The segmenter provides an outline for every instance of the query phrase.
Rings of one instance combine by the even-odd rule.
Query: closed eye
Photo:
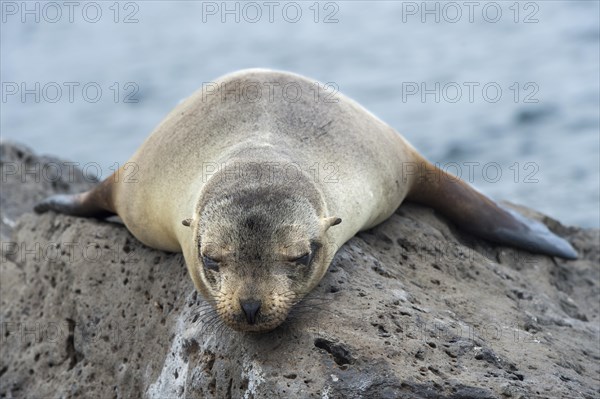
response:
[[[311,262],[312,258],[312,254],[310,253],[306,253],[296,258],[291,260],[292,262],[302,264],[306,266]]]
[[[203,255],[202,258],[203,263],[205,268],[212,271],[218,272],[219,270],[219,261],[206,255]]]
[[[321,246],[317,241],[311,241],[310,246],[310,251],[303,254],[299,256],[288,259],[289,262],[303,265],[308,266],[312,262]]]

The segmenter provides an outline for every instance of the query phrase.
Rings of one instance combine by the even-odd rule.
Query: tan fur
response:
[[[175,108],[156,129],[129,161],[137,166],[137,183],[125,183],[122,179],[116,186],[114,197],[116,210],[132,233],[147,245],[169,251],[183,251],[190,273],[198,290],[210,298],[215,298],[215,291],[208,289],[195,239],[199,234],[197,220],[200,210],[196,207],[208,180],[202,171],[215,164],[238,162],[278,162],[282,165],[294,163],[314,177],[314,189],[320,193],[324,209],[320,217],[342,218],[341,224],[323,232],[327,247],[325,256],[319,260],[317,269],[301,290],[300,298],[320,281],[337,249],[360,230],[374,226],[389,217],[407,194],[411,181],[401,181],[402,162],[413,161],[414,150],[391,128],[354,102],[338,93],[330,96],[320,84],[320,98],[315,99],[315,82],[293,74],[262,70],[247,70],[225,76],[214,83],[221,87],[258,83],[264,89],[262,101],[251,103],[233,95],[223,98],[221,94],[209,95],[200,90]],[[273,90],[273,100],[269,99],[268,87],[283,87],[287,85],[301,88],[301,100],[294,102],[284,100],[281,90]],[[284,311],[276,324],[284,320],[292,301],[283,306]],[[192,230],[182,225],[182,221],[192,217]],[[237,312],[234,299],[229,298],[222,303],[229,303]],[[221,305],[219,312],[227,323],[227,315]]]
[[[135,175],[125,179],[123,168],[90,195],[90,203],[78,200],[68,210],[103,208],[118,214],[132,233],[146,245],[168,251],[182,251],[194,284],[205,297],[214,301],[216,309],[224,322],[235,329],[250,331],[270,330],[283,322],[291,307],[318,284],[338,249],[359,231],[370,228],[390,217],[406,197],[436,207],[462,226],[488,238],[504,240],[507,230],[511,239],[513,230],[528,238],[528,227],[465,184],[444,173],[429,163],[394,130],[353,101],[341,94],[328,92],[323,85],[294,74],[264,70],[245,70],[225,76],[185,100],[164,119],[127,163],[134,166]],[[261,302],[257,323],[246,321],[242,303]],[[243,94],[244,87],[260,88],[261,99]],[[310,266],[304,267],[298,259],[305,253],[315,254]],[[294,87],[294,98],[284,95],[284,87]],[[432,179],[430,173],[415,172],[420,166],[440,179]],[[218,271],[206,267],[206,262],[216,262]],[[493,231],[494,222],[506,230]],[[40,210],[52,209],[52,205],[45,204]]]

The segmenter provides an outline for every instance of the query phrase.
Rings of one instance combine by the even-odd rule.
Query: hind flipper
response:
[[[578,258],[577,253],[569,242],[551,232],[543,223],[528,218],[511,209],[499,207],[527,228],[522,230],[505,229],[501,227],[497,228],[494,234],[497,237],[504,243],[527,249],[533,252],[541,253],[573,260]]]
[[[424,172],[413,185],[407,199],[430,206],[439,211],[463,229],[487,240],[528,250],[535,253],[540,253],[570,259],[577,259],[577,253],[567,241],[551,232],[544,224],[527,218],[514,211],[500,206],[464,182],[423,160],[422,167]]]
[[[111,176],[94,188],[88,191],[77,194],[60,194],[51,196],[43,200],[34,206],[35,213],[44,213],[48,211],[53,211],[73,216],[103,218],[116,214],[113,204],[112,197],[112,181]]]

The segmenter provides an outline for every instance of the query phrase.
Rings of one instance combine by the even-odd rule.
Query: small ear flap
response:
[[[323,218],[322,221],[323,226],[327,229],[330,227],[335,226],[341,223],[342,221],[342,219],[338,217],[326,217],[328,218]]]
[[[192,221],[192,220],[193,219],[189,218],[184,220],[183,219],[182,224],[185,226],[189,227],[191,225]]]

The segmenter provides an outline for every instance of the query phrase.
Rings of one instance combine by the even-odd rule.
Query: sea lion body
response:
[[[146,245],[169,251],[180,251],[180,243],[189,236],[181,237],[181,221],[192,214],[195,201],[215,169],[231,162],[241,164],[250,155],[252,162],[263,164],[275,163],[286,168],[283,172],[293,182],[299,170],[309,174],[322,191],[330,213],[344,219],[343,227],[335,229],[336,244],[342,244],[361,230],[372,227],[386,219],[396,210],[408,193],[411,181],[402,182],[403,164],[424,162],[415,149],[390,127],[353,101],[338,93],[322,94],[315,100],[315,82],[297,75],[261,70],[251,70],[228,75],[213,83],[222,90],[229,89],[229,93],[199,91],[176,107],[154,131],[125,165],[129,169],[120,171],[123,177],[115,186],[115,208],[131,232]],[[226,85],[258,85],[265,90],[259,101],[249,102]],[[284,98],[283,87],[299,87],[300,99]],[[248,172],[250,179],[255,178],[252,170],[240,166],[240,174]],[[269,98],[268,87],[274,87]],[[154,223],[139,223],[149,219]]]
[[[469,186],[431,165],[397,132],[352,100],[312,80],[291,73],[253,69],[230,74],[205,86],[175,108],[160,124],[125,165],[95,190],[75,196],[50,197],[36,208],[39,212],[51,209],[82,216],[104,216],[108,213],[118,214],[132,234],[148,246],[168,251],[182,251],[192,278],[198,290],[217,303],[217,309],[226,323],[237,329],[260,331],[273,328],[282,322],[290,308],[317,284],[327,269],[336,250],[359,231],[373,227],[388,218],[406,198],[433,206],[462,227],[484,238],[572,259],[576,254],[568,243],[537,224],[501,208]],[[312,262],[310,270],[302,267],[289,271],[294,262],[300,264]],[[287,249],[274,242],[280,239],[293,244]],[[215,242],[225,252],[214,255]],[[276,311],[271,316],[266,309],[267,302]],[[264,297],[266,292],[277,292],[273,297]]]

